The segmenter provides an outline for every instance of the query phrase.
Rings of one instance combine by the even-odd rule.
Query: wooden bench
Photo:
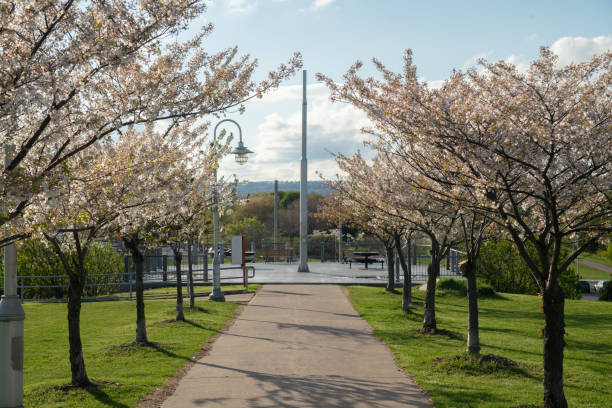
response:
[[[366,257],[359,255],[355,255],[353,250],[343,250],[343,263],[349,263],[349,267],[351,270],[353,262],[358,263],[366,263]],[[384,267],[384,258],[379,257],[375,258],[371,258],[367,259],[368,264],[371,264],[381,262],[381,269],[385,268]]]
[[[284,259],[288,263],[293,262],[294,258],[294,253],[293,249],[277,248],[264,248],[262,252],[261,258],[263,259],[265,263],[272,262],[278,262],[279,259]]]

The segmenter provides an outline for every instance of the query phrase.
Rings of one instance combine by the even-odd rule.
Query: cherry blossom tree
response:
[[[544,317],[544,407],[567,407],[563,386],[563,349],[565,345],[564,295],[559,283],[559,275],[590,245],[612,230],[612,149],[612,52],[598,55],[583,63],[558,66],[557,58],[548,48],[541,48],[540,57],[523,73],[512,64],[502,61],[493,64],[482,61],[479,68],[454,73],[441,89],[433,90],[418,79],[410,50],[406,54],[403,74],[392,73],[375,60],[383,79],[361,78],[357,74],[362,63],[357,63],[347,72],[344,84],[339,85],[327,80],[335,99],[348,101],[366,112],[375,123],[376,133],[389,143],[401,146],[407,153],[408,165],[428,179],[447,184],[444,199],[480,213],[506,232],[516,246],[521,257],[528,266],[542,294]],[[576,233],[588,238],[564,258],[561,249]],[[534,248],[533,254],[527,250],[528,244]]]
[[[193,223],[211,202],[211,178],[217,163],[217,157],[227,153],[229,140],[224,139],[224,131],[219,137],[220,143],[212,149],[206,133],[207,123],[193,127],[183,124],[169,132],[165,132],[153,146],[164,154],[159,159],[163,161],[149,175],[149,179],[138,186],[142,189],[133,192],[135,196],[144,195],[151,198],[145,209],[141,208],[125,213],[124,217],[118,220],[118,230],[124,244],[131,254],[135,265],[135,274],[137,306],[137,319],[136,344],[148,345],[149,341],[146,332],[146,324],[144,302],[144,245],[148,244],[171,243],[175,257],[177,281],[177,320],[184,320],[183,307],[181,262],[182,257],[177,240],[185,238],[184,229],[193,227]],[[227,187],[222,187],[221,192],[222,196],[227,195]],[[149,132],[154,132],[150,126]]]
[[[68,294],[68,326],[72,383],[83,387],[90,383],[83,358],[80,325],[81,298],[89,272],[86,267],[85,258],[89,249],[97,240],[116,233],[121,218],[131,211],[143,211],[154,199],[152,194],[144,194],[144,190],[140,190],[141,195],[134,192],[152,184],[146,180],[156,180],[155,171],[173,152],[164,151],[160,144],[161,139],[128,131],[118,142],[103,146],[99,143],[87,152],[81,152],[65,162],[66,181],[61,184],[54,197],[50,198],[39,196],[24,210],[24,216],[20,218],[23,234],[44,237],[59,257],[69,279]]]
[[[69,0],[36,2],[4,2],[0,7],[0,144],[14,146],[7,168],[0,179],[0,193],[10,206],[0,217],[0,225],[18,217],[38,193],[51,197],[65,178],[64,162],[103,139],[113,137],[135,125],[164,120],[172,126],[181,121],[234,108],[240,110],[246,100],[257,97],[276,86],[302,65],[298,53],[258,84],[250,79],[258,63],[247,56],[239,56],[235,46],[213,54],[205,51],[203,43],[213,27],[209,24],[190,40],[179,42],[177,34],[205,10],[205,1],[181,0],[163,3],[151,1],[136,3],[124,0],[109,2]],[[1,239],[0,243],[6,243],[21,237],[15,235]]]
[[[431,197],[425,190],[420,190],[414,180],[418,175],[406,167],[399,166],[393,157],[381,154],[375,157],[371,165],[367,164],[359,152],[352,157],[337,154],[337,161],[341,170],[348,175],[348,181],[334,186],[353,200],[370,209],[379,211],[391,225],[401,223],[406,230],[417,231],[427,236],[431,242],[431,262],[428,267],[426,296],[424,309],[423,332],[429,332],[437,330],[435,314],[435,288],[436,280],[440,273],[440,263],[457,237],[456,223],[458,211]],[[394,234],[401,230],[396,227]]]

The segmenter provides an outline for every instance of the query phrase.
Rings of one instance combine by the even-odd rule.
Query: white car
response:
[[[603,288],[608,281],[609,280],[600,280],[594,285],[594,289],[598,292],[600,292],[604,289]]]

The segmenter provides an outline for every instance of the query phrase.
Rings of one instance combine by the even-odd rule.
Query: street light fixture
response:
[[[209,298],[210,300],[217,301],[225,301],[225,298],[221,290],[220,281],[220,257],[218,235],[219,237],[219,229],[218,208],[219,200],[217,180],[217,166],[214,171],[214,188],[213,219],[214,239],[213,278],[213,290]],[[245,147],[242,140],[242,134],[241,129],[238,123],[231,119],[222,119],[215,127],[213,133],[213,140],[215,148],[215,154],[217,162],[219,158],[216,154],[217,145],[216,147],[217,138],[216,135],[217,129],[222,122],[230,122],[236,125],[239,131],[239,145],[230,153],[235,155],[236,162],[241,165],[244,165],[248,160],[248,154],[254,153]]]
[[[241,165],[245,165],[248,160],[248,154],[254,153],[254,152],[246,148],[243,143],[242,138],[241,131],[240,134],[240,138],[238,146],[230,153],[235,155],[235,159],[238,164]]]

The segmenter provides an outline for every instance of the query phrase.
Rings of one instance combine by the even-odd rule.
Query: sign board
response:
[[[231,263],[234,265],[242,265],[243,260],[242,259],[243,250],[242,245],[242,236],[232,236],[232,259]]]

